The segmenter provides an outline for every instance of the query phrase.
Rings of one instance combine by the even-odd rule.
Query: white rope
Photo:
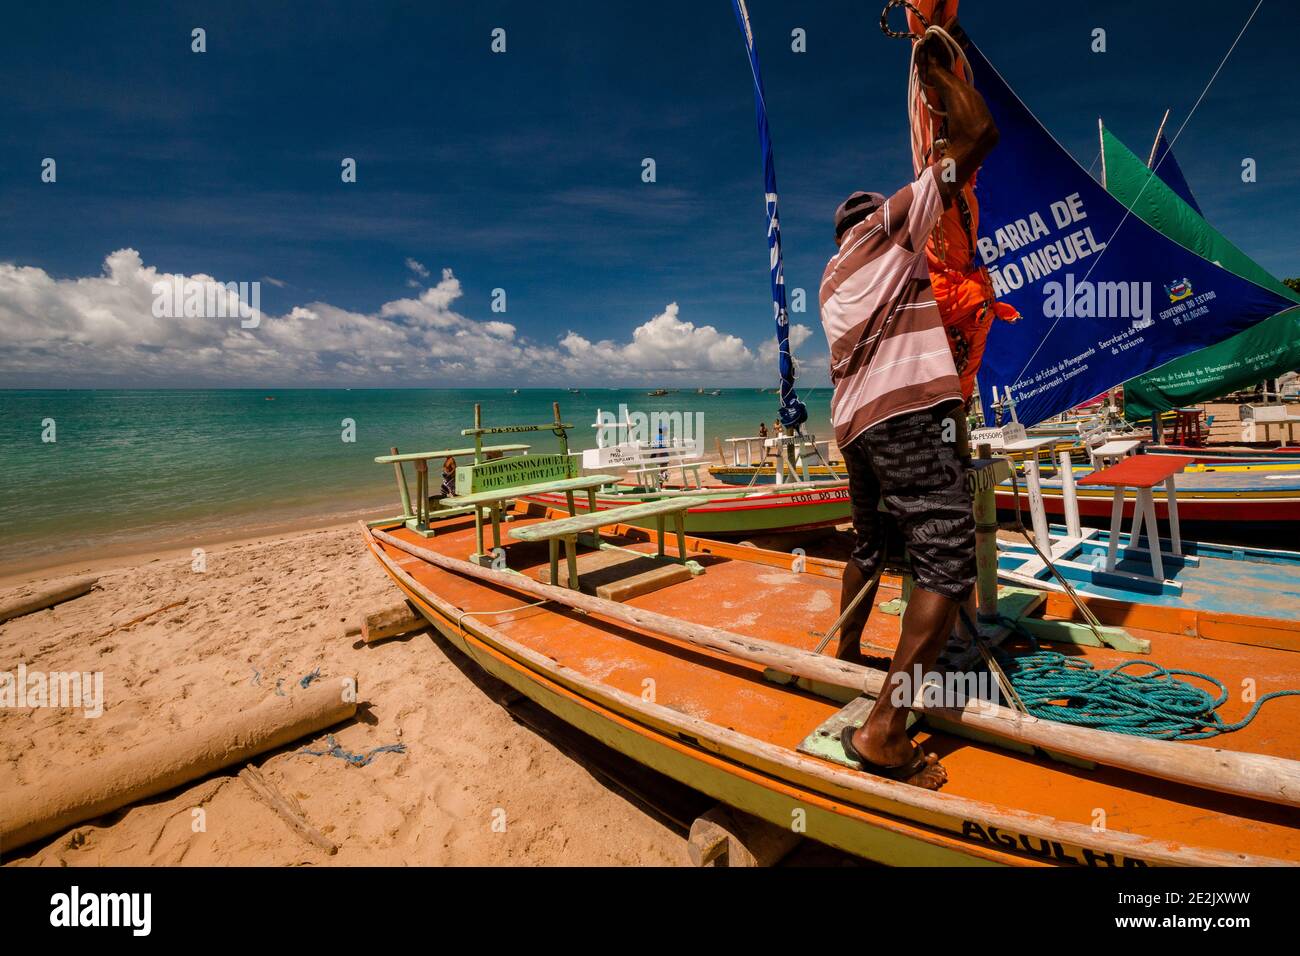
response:
[[[539,601],[511,608],[499,610],[466,611],[461,608],[456,620],[457,629],[462,630],[461,624],[465,617],[488,616],[495,616],[515,613],[540,606],[549,602],[552,599],[546,598]]]
[[[933,25],[927,27],[922,37],[912,44],[909,66],[908,101],[908,112],[914,170],[918,175],[928,163],[929,155],[933,148],[933,126],[929,127],[931,143],[925,143],[922,137],[922,127],[916,112],[923,104],[931,116],[946,117],[947,113],[931,104],[925,95],[924,88],[920,81],[916,60],[916,51],[920,43],[932,35],[936,35],[948,51],[953,61],[961,63],[964,81],[971,86],[974,82],[973,71],[966,55],[958,42],[941,26]]]

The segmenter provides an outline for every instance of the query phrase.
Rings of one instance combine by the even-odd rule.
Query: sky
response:
[[[475,3],[172,3],[11,5],[0,38],[0,387],[293,386],[776,385],[764,211],[750,75],[729,0],[539,4],[481,0]],[[1300,131],[1294,122],[1291,58],[1300,15],[1294,3],[1267,0],[1198,107],[1197,100],[1255,2],[1060,3],[965,0],[960,18],[972,39],[1067,150],[1086,167],[1096,160],[1097,118],[1143,156],[1167,107],[1171,137],[1189,117],[1173,149],[1208,220],[1276,276],[1300,276]],[[833,248],[831,213],[853,189],[893,192],[910,177],[905,104],[907,44],[880,34],[877,3],[750,0],[750,11],[764,73],[780,191],[787,287],[805,289],[808,310],[790,315],[804,384],[826,383],[826,346],[816,314],[816,287]],[[154,282],[175,275],[260,284],[261,323],[154,315]],[[1242,157],[1257,159],[1258,181],[1241,182]],[[192,52],[193,28],[206,30],[206,52]],[[341,181],[343,159],[356,160],[356,182]],[[1106,30],[1106,53],[1092,53],[1094,29]],[[805,31],[807,52],[792,51],[792,30]],[[494,29],[505,30],[505,53],[491,51]],[[55,159],[55,182],[41,181],[45,159]],[[642,182],[644,159],[655,160],[655,182]],[[504,311],[494,311],[494,290],[504,290]]]

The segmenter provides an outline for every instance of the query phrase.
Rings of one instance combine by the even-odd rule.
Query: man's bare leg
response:
[[[883,690],[866,722],[852,737],[853,747],[867,760],[883,766],[896,766],[907,763],[914,748],[906,732],[907,720],[911,707],[896,707],[890,699],[895,686],[894,673],[906,674],[906,684],[914,696],[916,688],[910,686],[915,665],[919,664],[923,673],[932,669],[951,631],[957,615],[958,603],[949,598],[914,587],[902,622],[900,638]],[[947,780],[947,773],[932,754],[925,768],[907,782],[935,790]]]
[[[860,650],[860,639],[874,604],[879,581],[877,577],[870,590],[841,626],[836,658],[865,665],[866,661]],[[842,577],[840,608],[841,613],[857,596],[868,580],[855,561],[849,560],[846,564]]]

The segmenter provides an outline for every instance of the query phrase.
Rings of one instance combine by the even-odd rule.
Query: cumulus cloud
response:
[[[739,337],[721,333],[712,326],[696,326],[679,318],[678,303],[670,303],[665,310],[637,328],[630,343],[621,344],[606,340],[593,343],[571,330],[559,343],[569,359],[603,368],[611,375],[618,376],[621,371],[642,372],[692,372],[705,371],[732,372],[750,370],[754,365],[755,356]]]
[[[550,342],[527,337],[506,320],[475,320],[455,310],[463,288],[451,269],[442,269],[440,280],[415,296],[393,299],[370,311],[355,311],[316,301],[301,304],[278,316],[263,312],[257,328],[242,327],[239,318],[175,318],[155,316],[155,284],[177,280],[218,281],[207,275],[176,276],[145,264],[137,250],[127,248],[108,255],[100,275],[59,280],[41,269],[0,262],[0,383],[12,385],[77,384],[339,385],[352,384],[450,385],[471,382],[488,385],[594,382],[706,382],[718,384],[764,382],[774,373],[774,347],[766,343],[752,350],[738,337],[683,318],[676,302],[636,326],[630,341],[590,340],[574,330]],[[804,326],[792,326],[791,337],[797,347],[812,333]]]
[[[812,329],[805,325],[799,324],[794,324],[789,326],[789,342],[793,354],[799,355],[802,347],[813,334]],[[769,366],[774,366],[777,358],[777,344],[774,335],[762,343],[759,349],[759,355],[762,361]]]

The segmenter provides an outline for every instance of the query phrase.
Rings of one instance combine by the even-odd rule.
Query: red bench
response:
[[[1182,551],[1174,477],[1196,461],[1190,457],[1159,455],[1140,455],[1127,458],[1114,465],[1094,472],[1077,482],[1081,486],[1089,485],[1114,487],[1114,492],[1106,570],[1113,572],[1116,566],[1126,488],[1133,488],[1137,492],[1129,545],[1137,548],[1145,517],[1154,579],[1164,581],[1161,542],[1152,489],[1163,482],[1166,490],[1172,554],[1181,557]]]

